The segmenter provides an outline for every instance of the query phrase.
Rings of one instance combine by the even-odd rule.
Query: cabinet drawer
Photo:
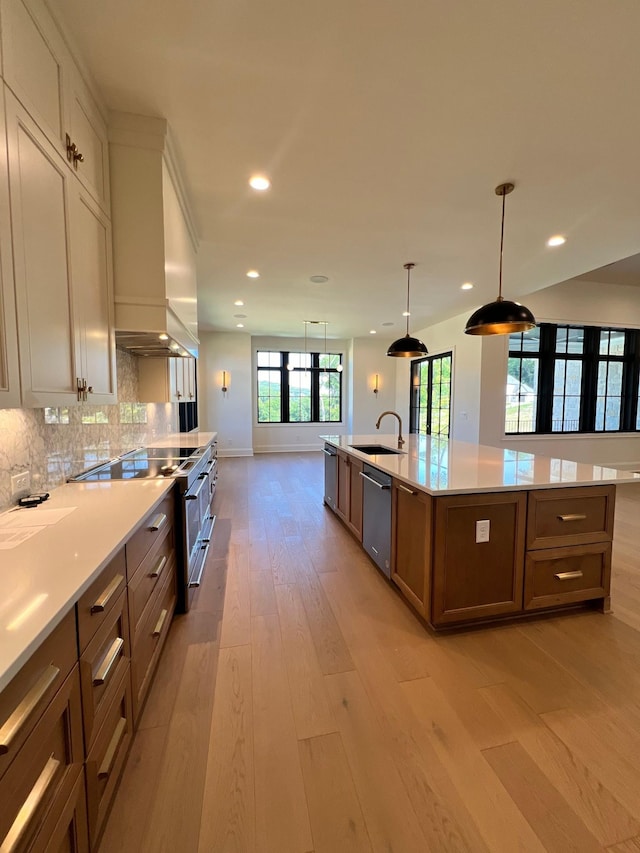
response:
[[[142,524],[125,545],[128,579],[132,578],[150,549],[166,535],[168,529],[174,525],[174,496],[171,492],[149,513]]]
[[[167,575],[161,589],[154,595],[141,623],[132,652],[131,672],[132,676],[134,721],[137,724],[142,706],[151,682],[152,676],[169,628],[176,602],[176,593],[175,574],[173,568]]]
[[[4,774],[52,698],[68,676],[77,660],[77,647],[75,612],[73,608],[36,651],[0,695],[0,779]]]
[[[579,488],[537,490],[529,493],[527,521],[527,549],[537,549],[608,541],[612,540],[615,497],[615,485]]]
[[[51,702],[0,782],[0,849],[14,850],[44,849],[33,844],[49,816],[57,817],[54,811],[56,804],[65,804],[71,794],[83,761],[83,746],[79,676],[75,667]]]
[[[589,545],[533,551],[527,554],[525,567],[524,600],[525,610],[578,602],[596,598],[603,598],[609,596],[612,545],[606,542]]]
[[[158,587],[162,586],[167,573],[174,573],[175,553],[174,546],[173,529],[169,529],[164,539],[155,547],[151,550],[130,582],[128,587],[130,624],[132,643],[134,643],[137,632],[147,604]]]
[[[96,735],[94,743],[88,753],[86,765],[89,832],[93,846],[102,829],[127,754],[133,731],[130,675],[128,667],[123,673],[113,697],[106,709],[103,722]]]
[[[126,596],[124,590],[110,611],[106,619],[80,658],[80,668],[82,692],[85,745],[90,749],[95,733],[102,723],[105,710],[124,671],[129,666],[130,650]]]
[[[126,579],[126,566],[124,549],[123,547],[105,568],[100,575],[78,601],[78,636],[79,648],[81,655],[97,630],[102,624],[125,587]]]
[[[59,796],[54,802],[44,821],[30,853],[42,852],[43,853],[89,853],[89,842],[84,767],[79,767],[76,771],[72,771],[75,779],[71,793],[65,802]]]

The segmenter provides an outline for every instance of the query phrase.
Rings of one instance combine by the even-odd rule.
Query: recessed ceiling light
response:
[[[324,275],[312,275],[309,280],[313,283],[319,284],[321,283],[325,283],[329,280],[328,276]]]
[[[461,289],[464,290],[470,290],[474,287],[473,283],[470,282],[466,282],[461,285]]]
[[[410,312],[406,311],[404,311],[403,313],[402,311],[402,316],[406,317],[410,316]]]
[[[239,307],[244,305],[244,302],[241,300],[236,300],[234,303],[234,305]]]
[[[164,341],[169,340],[169,335],[165,333],[161,333],[160,335],[159,333],[159,340]]]
[[[240,328],[244,328],[244,324],[243,323],[239,323],[235,325],[237,326],[235,327]]]
[[[270,188],[270,180],[264,176],[260,175],[255,175],[250,178],[249,183],[252,188],[259,191],[264,191]]]
[[[547,246],[554,247],[562,245],[566,242],[566,238],[562,235],[554,235],[547,240]]]
[[[257,270],[250,270],[245,274],[250,278],[257,278],[261,275],[260,274]]]
[[[370,332],[369,333],[373,335],[377,333],[376,330],[370,330]]]

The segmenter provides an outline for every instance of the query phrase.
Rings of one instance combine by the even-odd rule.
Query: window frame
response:
[[[342,378],[344,369],[342,352],[306,352],[299,350],[285,350],[257,349],[256,354],[256,422],[258,426],[281,425],[338,424],[343,421],[343,385]],[[260,372],[278,372],[280,376],[280,420],[260,420],[260,398],[265,395],[260,395]],[[310,420],[290,420],[290,376],[309,371],[311,376],[310,401]],[[320,376],[325,373],[339,375],[338,407],[339,415],[338,419],[326,420],[319,419],[321,409]],[[309,368],[295,367],[290,371],[287,367],[291,355],[311,356],[311,364]],[[258,362],[260,353],[268,353],[272,355],[279,355],[279,366],[260,366]],[[320,356],[337,357],[341,368],[320,366]]]
[[[520,333],[520,349],[512,349],[512,341],[516,336],[509,336],[508,343],[506,379],[510,378],[509,360],[532,358],[538,359],[537,409],[533,430],[506,430],[506,409],[508,402],[505,394],[505,416],[503,422],[505,438],[536,435],[540,436],[609,435],[640,432],[639,402],[640,394],[640,330],[611,326],[588,326],[570,323],[539,323],[540,343],[537,352],[524,349],[523,338],[528,333]],[[574,430],[553,429],[554,382],[556,363],[578,360],[582,366],[579,406],[578,428]],[[622,371],[620,387],[620,414],[617,429],[606,429],[606,410],[602,428],[596,426],[597,409],[598,393],[598,375],[601,364],[622,363]],[[582,353],[556,352],[558,329],[577,329],[583,331],[583,348]],[[600,352],[601,334],[612,333],[625,333],[625,342],[622,355]]]
[[[453,377],[453,350],[447,350],[442,352],[428,355],[422,358],[412,360],[410,375],[410,407],[409,432],[415,434],[432,435],[432,406],[434,362],[449,359],[449,394],[448,417],[448,430],[446,434],[441,432],[434,434],[439,437],[449,437],[451,432],[452,391]],[[423,408],[419,404],[421,384],[414,381],[421,370],[421,366],[426,362],[428,366],[426,413],[426,433],[420,433],[420,414]],[[444,410],[440,406],[440,411]]]

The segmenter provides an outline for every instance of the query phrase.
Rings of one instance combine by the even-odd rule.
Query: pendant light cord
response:
[[[506,192],[503,190],[502,197],[502,208],[501,231],[500,248],[499,271],[499,292],[497,301],[503,301],[502,292],[502,283],[503,261],[504,228]]]
[[[407,315],[406,322],[406,336],[409,337],[409,328],[410,306],[410,278],[411,270],[415,265],[412,263],[406,263],[404,266],[407,271],[407,307],[406,311]]]

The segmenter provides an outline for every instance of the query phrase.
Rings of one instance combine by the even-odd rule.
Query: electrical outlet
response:
[[[482,543],[489,542],[490,536],[490,520],[477,520],[476,523],[476,535],[475,539],[476,543]]]
[[[11,495],[12,497],[18,494],[29,491],[31,485],[30,476],[30,472],[27,471],[11,476]]]

